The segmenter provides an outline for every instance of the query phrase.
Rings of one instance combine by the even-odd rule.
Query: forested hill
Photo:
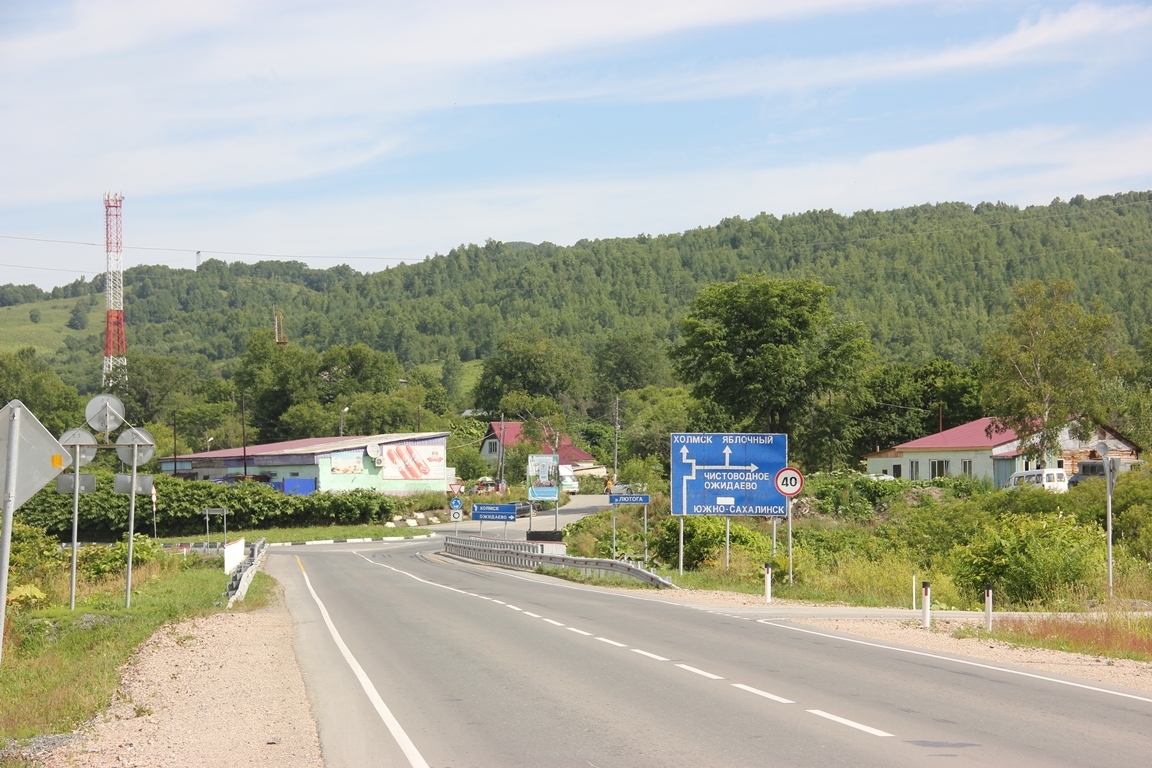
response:
[[[1098,301],[1116,317],[1128,341],[1137,341],[1152,318],[1152,191],[1022,208],[1001,204],[942,204],[843,216],[827,210],[777,217],[734,218],[680,234],[577,242],[571,246],[489,243],[459,247],[444,255],[366,275],[343,266],[320,271],[292,262],[233,263],[207,261],[196,271],[141,265],[125,272],[125,299],[129,344],[136,351],[170,355],[201,353],[216,361],[237,357],[253,328],[270,327],[273,311],[282,310],[291,342],[319,348],[363,341],[378,349],[395,351],[403,363],[485,357],[504,333],[531,328],[588,348],[608,330],[652,330],[658,338],[675,339],[679,319],[702,286],[752,272],[817,279],[835,287],[834,306],[848,318],[863,321],[880,351],[891,359],[920,363],[937,354],[964,364],[976,356],[986,333],[1006,311],[1012,285],[1022,280],[1067,278],[1078,284],[1080,303]],[[10,304],[45,298],[27,286],[0,287],[0,303]],[[98,327],[91,339],[71,356],[99,350]],[[79,294],[74,285],[58,290],[58,296]],[[88,287],[98,292],[101,278]]]

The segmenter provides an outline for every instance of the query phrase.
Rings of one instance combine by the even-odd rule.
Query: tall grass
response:
[[[132,609],[123,609],[125,583],[123,576],[106,580],[88,590],[78,601],[76,612],[64,606],[13,614],[0,667],[0,738],[24,738],[39,734],[71,730],[107,706],[118,683],[119,670],[139,644],[167,622],[218,610],[227,578],[216,562],[202,568],[202,561],[171,556],[134,568]]]
[[[1070,616],[1066,614],[1052,614],[1035,617],[1014,617],[998,619],[990,636],[982,630],[966,630],[965,636],[989,637],[1017,644],[1112,658],[1126,658],[1141,661],[1152,661],[1152,618],[1142,612],[1111,608],[1103,613],[1080,616]]]

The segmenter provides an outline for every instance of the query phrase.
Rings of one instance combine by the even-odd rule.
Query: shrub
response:
[[[1005,516],[985,526],[970,543],[954,550],[953,574],[957,585],[968,593],[977,594],[988,583],[1009,603],[1023,605],[1036,602],[1051,603],[1065,596],[1074,588],[1099,578],[1104,571],[1105,542],[1099,528],[1080,526],[1073,517],[1060,514],[1014,514]]]

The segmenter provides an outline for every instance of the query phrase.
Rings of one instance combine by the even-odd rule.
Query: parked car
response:
[[[1096,460],[1087,459],[1077,462],[1077,472],[1068,479],[1068,486],[1072,487],[1085,480],[1092,479],[1105,479],[1104,461],[1102,459]],[[1118,465],[1118,474],[1126,472],[1136,465],[1144,463],[1141,461],[1121,460]]]
[[[515,501],[516,511],[516,516],[519,517],[530,516],[534,515],[533,505],[527,501]]]
[[[1055,493],[1067,492],[1069,484],[1065,470],[1057,468],[1046,468],[1017,472],[1011,475],[1008,484],[1009,488],[1021,487],[1027,485],[1035,485]]]

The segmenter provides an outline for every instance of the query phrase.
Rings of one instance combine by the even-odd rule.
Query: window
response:
[[[894,464],[892,467],[892,478],[901,478],[902,474],[902,465],[898,464]]]
[[[919,460],[914,460],[909,462],[909,480],[915,481],[919,480]]]
[[[940,477],[947,476],[949,472],[949,460],[930,460],[930,478],[934,479]]]
[[[962,464],[961,474],[966,477],[973,477],[973,460],[962,460],[961,464]]]

